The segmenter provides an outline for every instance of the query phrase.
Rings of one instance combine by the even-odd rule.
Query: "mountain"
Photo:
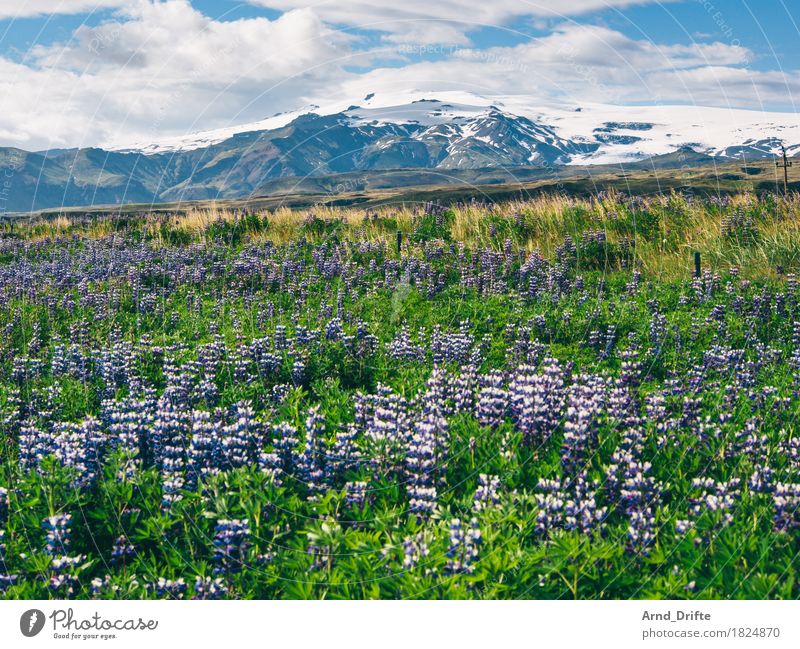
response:
[[[102,148],[63,149],[32,153],[10,148],[0,149],[0,170],[8,181],[0,197],[0,210],[25,211],[64,206],[241,198],[268,193],[301,191],[334,193],[395,182],[405,186],[462,182],[502,182],[496,179],[556,175],[566,166],[638,164],[659,168],[705,165],[727,160],[750,161],[774,157],[785,140],[790,155],[800,152],[800,120],[797,115],[695,107],[627,106],[543,104],[525,96],[495,97],[452,93],[405,93],[383,96],[370,93],[356,105],[307,106],[297,111],[275,115],[259,122],[145,143],[115,143]]]

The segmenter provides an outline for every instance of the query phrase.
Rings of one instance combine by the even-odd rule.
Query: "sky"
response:
[[[294,0],[3,0],[0,4],[0,145],[33,150],[155,141],[159,138],[247,123],[308,105],[358,100],[369,93],[456,90],[488,95],[524,94],[541,103],[676,104],[796,112],[800,99],[800,0],[327,0],[311,3]]]

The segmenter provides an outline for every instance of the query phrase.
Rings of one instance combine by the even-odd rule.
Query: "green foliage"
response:
[[[316,238],[321,238],[335,241],[339,239],[344,229],[344,222],[340,219],[325,219],[321,218],[316,215],[309,215],[303,222],[301,228],[301,232]]]
[[[192,242],[192,235],[185,229],[178,227],[174,227],[170,224],[165,222],[160,225],[158,234],[162,242],[167,245],[176,246],[186,246]]]
[[[454,213],[450,210],[446,210],[436,214],[426,213],[417,219],[415,225],[412,237],[414,241],[421,242],[438,240],[451,241],[451,225],[454,218]]]
[[[240,245],[246,236],[269,231],[269,221],[267,217],[261,218],[257,213],[249,212],[235,220],[231,221],[221,219],[213,222],[206,227],[206,237],[212,240],[229,245]]]
[[[48,374],[0,382],[1,450],[0,485],[8,489],[11,515],[5,528],[7,571],[21,578],[4,593],[5,598],[52,598],[43,576],[48,570],[42,519],[62,512],[74,515],[73,552],[89,557],[80,565],[81,597],[91,597],[90,582],[108,575],[112,586],[98,597],[151,598],[144,584],[157,580],[214,576],[214,526],[219,519],[247,519],[252,530],[247,569],[226,577],[232,598],[754,598],[798,598],[797,529],[776,531],[772,497],[745,484],[755,469],[752,457],[730,455],[735,441],[754,414],[761,418],[758,445],[768,450],[777,480],[797,481],[786,444],[797,437],[797,383],[793,367],[792,320],[778,311],[778,298],[764,302],[766,291],[790,303],[785,286],[764,279],[750,283],[722,274],[712,298],[700,296],[687,275],[677,282],[646,274],[637,286],[632,271],[637,252],[626,241],[660,242],[693,214],[684,199],[674,196],[663,204],[640,208],[618,203],[615,216],[604,221],[607,238],[596,237],[598,212],[586,206],[568,206],[562,215],[575,242],[575,264],[564,273],[584,278],[584,291],[530,295],[508,288],[528,256],[521,248],[540,226],[528,215],[487,214],[480,233],[491,233],[484,254],[467,246],[461,255],[453,234],[457,218],[453,210],[417,217],[408,249],[398,259],[390,245],[365,249],[347,243],[348,224],[341,219],[306,218],[291,245],[315,277],[304,283],[276,257],[273,275],[230,272],[243,253],[258,254],[269,244],[252,243],[251,235],[270,232],[270,220],[253,214],[207,226],[201,253],[227,272],[203,281],[179,284],[170,260],[189,243],[200,243],[185,229],[164,221],[150,243],[165,261],[142,270],[137,290],[154,289],[161,299],[147,306],[123,283],[114,287],[114,304],[88,297],[86,287],[54,286],[49,312],[19,293],[0,304],[0,315],[9,325],[0,346],[2,377],[11,376],[13,358],[34,357],[33,332],[40,332],[41,357],[50,361],[57,345],[72,339],[81,351],[107,346],[110,333],[134,344],[146,338],[181,361],[194,360],[199,346],[220,339],[226,346],[226,369],[217,379],[220,413],[248,399],[262,423],[289,422],[301,428],[309,407],[318,405],[326,420],[324,438],[329,443],[354,420],[353,395],[386,386],[411,401],[424,393],[434,361],[426,336],[437,326],[451,332],[468,319],[483,373],[541,361],[537,348],[580,371],[619,379],[625,351],[635,343],[644,349],[637,406],[675,377],[696,376],[708,350],[741,349],[749,383],[732,404],[724,388],[740,377],[709,367],[702,378],[719,388],[703,394],[698,404],[700,427],[670,429],[642,416],[643,452],[658,483],[669,486],[655,513],[656,538],[648,554],[627,550],[629,520],[622,507],[610,510],[604,532],[538,531],[538,481],[561,477],[562,426],[538,444],[527,445],[510,417],[495,427],[484,427],[468,412],[449,417],[447,463],[441,477],[437,513],[425,522],[410,514],[403,474],[362,467],[347,470],[345,480],[367,482],[370,497],[363,507],[348,505],[343,488],[333,488],[314,499],[285,476],[281,483],[255,466],[204,476],[197,485],[186,484],[172,510],[164,511],[161,475],[120,452],[111,453],[91,487],[75,488],[75,474],[48,457],[37,471],[22,471],[17,458],[16,403],[32,399],[64,422],[101,415],[103,386],[88,377]],[[293,382],[291,356],[282,350],[276,371],[247,386],[235,380],[232,358],[238,344],[274,334],[276,327],[319,329],[340,313],[347,339],[327,342],[304,357],[305,373]],[[703,473],[719,480],[743,478],[741,500],[729,525],[717,512],[703,512],[685,535],[675,530],[692,497],[691,479]],[[450,519],[475,517],[483,539],[472,573],[447,573]],[[587,463],[587,476],[602,481],[622,438],[618,425],[604,414],[597,427],[597,449]],[[357,267],[358,275],[326,274],[310,242],[340,242],[341,267]],[[499,476],[503,491],[497,507],[474,510],[479,474]],[[155,352],[135,359],[137,373],[160,390],[166,385],[162,360]],[[404,327],[425,350],[419,358],[395,359],[386,349]],[[756,212],[742,212],[756,233],[785,206],[764,200]],[[507,274],[489,266],[481,276],[484,287],[460,283],[462,271],[483,263],[490,256]],[[125,533],[137,552],[120,564],[111,564],[112,543]],[[48,257],[79,249],[80,242],[58,241],[24,253]],[[404,563],[404,542],[420,538],[429,552],[411,567]],[[131,240],[144,239],[142,222],[119,220],[113,227]],[[375,349],[354,351],[357,322],[379,341]],[[651,345],[653,313],[665,316],[664,340]],[[399,228],[397,219],[379,217],[368,224],[391,235]],[[270,397],[276,384],[293,384],[279,404]],[[717,224],[735,209],[708,204]],[[740,315],[742,308],[765,303],[757,320]],[[739,227],[729,245],[757,242]],[[669,407],[681,414],[684,398],[665,392]],[[439,367],[458,375],[461,363],[445,360]],[[605,336],[614,328],[616,346],[605,354]],[[509,237],[516,246],[508,258],[498,251]],[[425,282],[405,271],[425,267]],[[108,285],[96,281],[90,287],[107,296]],[[762,364],[764,356],[774,354],[779,362]],[[375,282],[362,292],[357,282]],[[724,404],[730,419],[718,418]],[[40,411],[25,413],[36,423]],[[589,344],[593,332],[602,343]]]

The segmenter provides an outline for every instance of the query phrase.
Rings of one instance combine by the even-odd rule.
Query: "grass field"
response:
[[[800,442],[795,434],[800,403],[800,306],[794,274],[800,265],[800,195],[738,193],[714,198],[680,193],[633,198],[612,191],[583,198],[555,195],[491,204],[477,202],[249,210],[199,207],[160,214],[43,215],[0,224],[0,411],[3,451],[0,486],[0,591],[8,598],[796,598],[800,517]],[[693,253],[701,253],[702,276],[693,278]]]

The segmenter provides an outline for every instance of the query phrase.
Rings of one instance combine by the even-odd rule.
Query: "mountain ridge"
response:
[[[310,106],[254,123],[141,145],[53,150],[33,153],[11,148],[0,149],[0,168],[11,181],[4,196],[6,210],[25,211],[62,206],[185,201],[251,197],[275,190],[281,179],[321,178],[361,172],[367,175],[393,170],[418,170],[422,179],[428,169],[443,175],[486,169],[512,170],[533,167],[553,176],[568,166],[652,163],[654,167],[706,164],[732,160],[764,160],[775,156],[783,138],[791,155],[800,151],[800,122],[797,115],[731,111],[733,123],[723,122],[718,108],[713,113],[661,107],[542,106],[535,109],[518,97],[490,98],[462,93],[419,93],[400,97],[368,95],[360,105]],[[658,117],[674,116],[673,123]]]

